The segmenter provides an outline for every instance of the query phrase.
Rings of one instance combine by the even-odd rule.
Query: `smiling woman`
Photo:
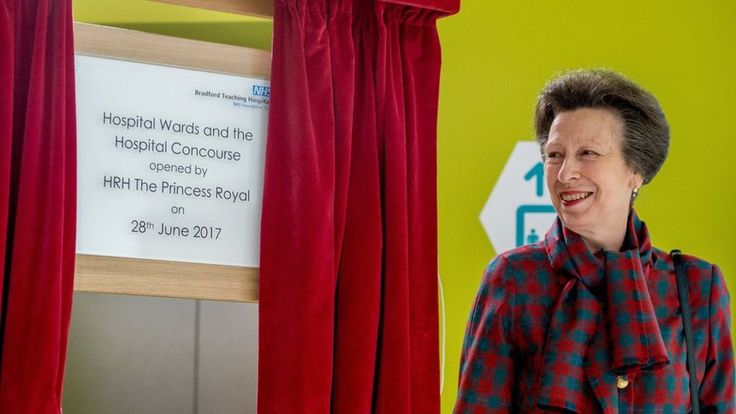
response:
[[[652,246],[646,224],[639,219],[632,206],[640,187],[654,177],[666,158],[670,131],[655,97],[622,76],[606,70],[573,71],[549,82],[538,100],[536,115],[537,137],[544,161],[547,186],[558,217],[543,240],[500,254],[487,268],[469,320],[461,361],[460,383],[455,413],[564,411],[582,413],[650,412],[699,412],[734,412],[734,363],[726,285],[718,267],[691,255],[684,258],[690,288],[688,302],[681,302],[674,272],[674,256]],[[681,334],[686,326],[699,334],[690,345]],[[692,309],[692,321],[682,322],[686,308],[681,303],[688,303]]]
[[[576,110],[563,112],[556,116],[549,133],[549,138],[543,148],[545,175],[552,202],[563,225],[581,235],[590,249],[597,250],[603,248],[614,251],[623,243],[629,207],[634,193],[642,184],[643,178],[629,166],[623,155],[623,123],[617,114],[607,109],[580,108]]]

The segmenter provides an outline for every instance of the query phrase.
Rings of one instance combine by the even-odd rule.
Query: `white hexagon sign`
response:
[[[480,214],[480,220],[497,254],[521,245],[535,242],[542,238],[553,222],[556,214],[550,200],[544,179],[544,170],[538,144],[532,141],[518,141]]]

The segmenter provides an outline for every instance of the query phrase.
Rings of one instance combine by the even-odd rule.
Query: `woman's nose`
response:
[[[558,180],[562,183],[567,183],[577,179],[580,177],[579,167],[579,163],[573,158],[565,158],[559,168],[557,175]]]

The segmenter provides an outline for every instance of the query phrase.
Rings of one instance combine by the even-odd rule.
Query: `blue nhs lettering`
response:
[[[253,95],[266,97],[270,97],[270,87],[268,86],[257,85],[253,85],[252,90]]]

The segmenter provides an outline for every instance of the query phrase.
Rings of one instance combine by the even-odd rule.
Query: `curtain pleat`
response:
[[[324,4],[320,2],[275,1],[269,128],[269,139],[267,143],[262,222],[259,299],[259,369],[258,412],[263,413],[328,412],[330,400],[334,314],[334,294],[336,279],[334,250],[335,244],[334,218],[335,154],[332,77]]]
[[[335,336],[332,407],[334,413],[358,413],[371,412],[373,400],[381,305],[383,232],[381,191],[382,159],[380,155],[377,129],[375,81],[376,25],[371,2],[356,5],[352,34],[355,63],[352,82],[355,93],[352,131],[352,158],[350,166],[345,228],[336,294]]]
[[[67,338],[71,308],[75,251],[76,202],[76,132],[74,88],[74,53],[70,2],[49,0],[4,2],[0,35],[3,53],[0,59],[0,94],[3,100],[0,109],[0,149],[0,247],[3,261],[2,278],[2,306],[0,314],[0,411],[11,413],[60,413]]]
[[[276,0],[275,7],[271,94],[261,235],[258,411],[262,413],[439,413],[439,378],[436,209],[436,126],[440,52],[435,20],[448,11],[379,1],[338,0]]]

